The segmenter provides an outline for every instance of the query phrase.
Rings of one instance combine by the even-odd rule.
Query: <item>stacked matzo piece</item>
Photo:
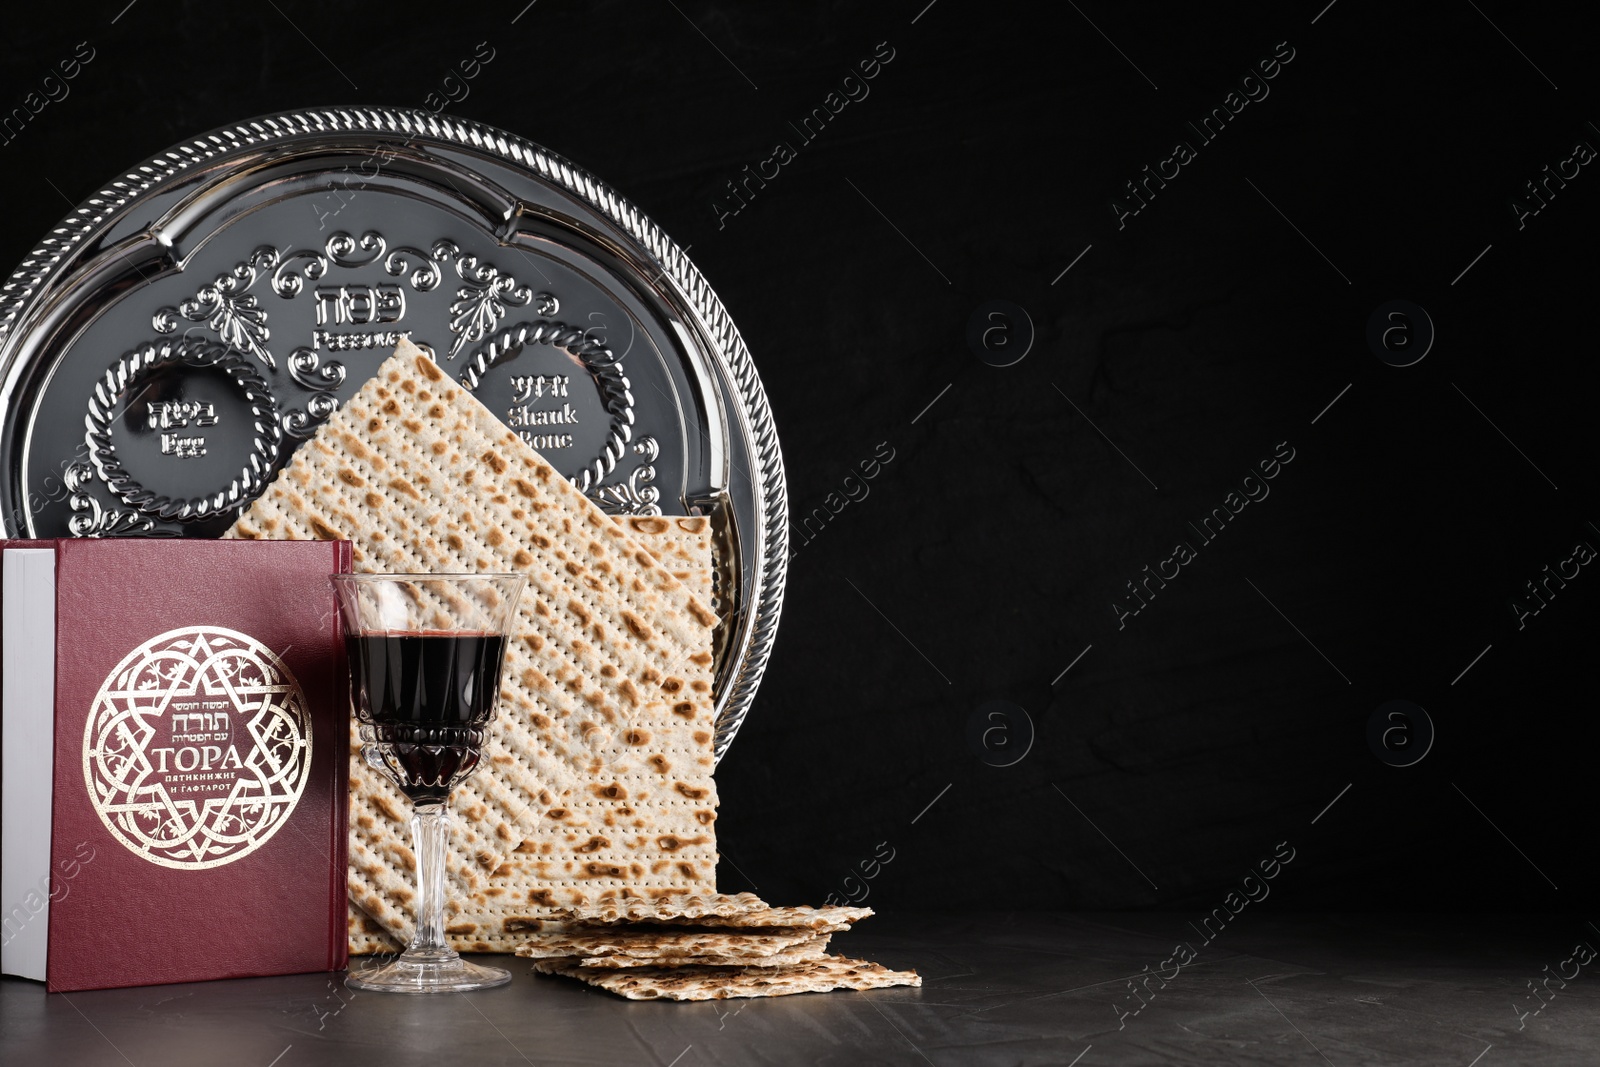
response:
[[[740,896],[657,900],[626,899],[564,910],[562,922],[524,935],[516,954],[534,959],[538,972],[572,977],[631,999],[699,1000],[773,996],[838,989],[866,989],[900,985],[921,986],[919,975],[827,953],[830,938],[873,912],[865,908],[772,908],[749,893]]]
[[[539,972],[569,976],[633,1000],[664,999],[682,1001],[716,1000],[749,997],[765,997],[845,989],[862,990],[895,986],[921,986],[921,978],[913,972],[894,971],[874,963],[834,956],[769,967],[678,966],[614,969],[579,966],[560,960],[536,960],[534,966]]]
[[[604,514],[422,353],[403,341],[396,355],[303,446],[229,533],[246,538],[350,538],[357,569],[373,571],[522,571],[530,578],[504,668],[502,698],[480,772],[454,790],[449,895],[481,918],[452,918],[451,933],[470,947],[496,947],[476,935],[505,936],[507,909],[526,922],[542,908],[582,904],[622,890],[667,897],[711,890],[715,879],[711,610],[673,574],[710,553],[705,519],[654,520],[664,528],[646,530],[673,560],[664,566],[629,530]],[[396,787],[352,752],[350,897],[365,917],[353,916],[356,948],[384,947],[377,930],[403,942],[410,939],[415,860],[407,840],[410,805]]]

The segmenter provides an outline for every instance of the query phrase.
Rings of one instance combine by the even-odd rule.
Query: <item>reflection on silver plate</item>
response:
[[[403,336],[431,349],[439,361],[591,498],[612,514],[709,514],[718,539],[717,755],[720,759],[748,711],[770,650],[780,612],[787,557],[787,504],[783,465],[765,394],[744,343],[719,300],[676,245],[617,193],[566,160],[500,130],[429,113],[378,108],[278,114],[206,134],[147,160],[66,217],[0,290],[0,522],[7,536],[218,536],[303,440],[364,382]]]

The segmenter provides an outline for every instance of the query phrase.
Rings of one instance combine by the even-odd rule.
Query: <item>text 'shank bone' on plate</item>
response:
[[[716,532],[718,757],[725,751],[748,709],[767,659],[781,607],[787,552],[787,501],[782,460],[765,393],[742,339],[717,297],[675,243],[605,184],[537,145],[490,127],[413,110],[341,109],[274,115],[208,133],[162,152],[107,186],[66,218],[13,273],[0,296],[0,521],[5,536],[218,536],[314,430],[362,385],[403,336],[430,350],[444,367],[601,507],[614,514],[705,514]]]

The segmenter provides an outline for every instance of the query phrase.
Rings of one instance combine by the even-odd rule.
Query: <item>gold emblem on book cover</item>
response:
[[[103,823],[116,839],[140,857],[169,868],[204,869],[232,863],[263,845],[288,821],[304,789],[311,762],[310,715],[303,691],[281,658],[249,635],[219,627],[186,627],[159,634],[129,653],[108,676],[93,703],[85,730],[83,770],[90,798]]]

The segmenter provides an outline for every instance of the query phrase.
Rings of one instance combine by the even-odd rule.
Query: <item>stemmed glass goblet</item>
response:
[[[495,987],[511,980],[507,970],[467,962],[448,946],[444,932],[445,851],[449,840],[449,796],[452,788],[474,771],[498,700],[503,657],[525,578],[522,574],[340,574],[333,578],[339,597],[352,685],[352,702],[367,762],[393,780],[413,803],[411,828],[417,863],[416,925],[412,942],[395,960],[348,975],[346,985],[359,989],[411,993],[457,992]]]

